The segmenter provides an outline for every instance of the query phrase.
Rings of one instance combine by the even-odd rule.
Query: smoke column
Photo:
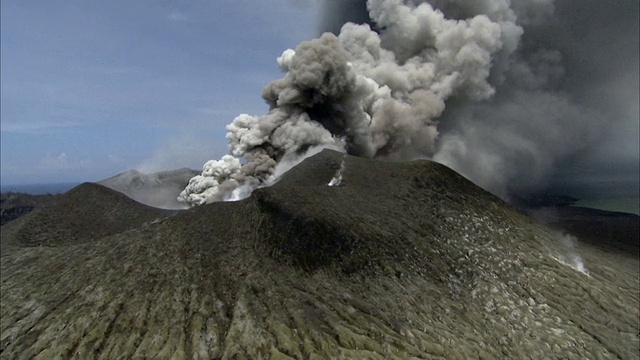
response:
[[[562,261],[566,263],[574,269],[583,273],[588,274],[584,261],[581,256],[577,253],[575,248],[577,243],[577,239],[573,236],[569,234],[564,234],[560,236],[560,241],[563,247],[566,252],[562,256]]]
[[[330,181],[327,186],[338,186],[342,185],[342,180],[344,169],[346,165],[346,162],[344,156],[341,163],[341,164],[339,168],[334,176]]]
[[[501,195],[538,186],[559,162],[594,141],[603,127],[602,113],[583,105],[595,96],[589,92],[574,97],[571,91],[580,84],[561,84],[566,72],[561,51],[543,41],[548,20],[555,12],[552,0],[452,0],[412,1],[391,0],[339,1],[326,0],[322,30],[332,31],[285,51],[277,61],[285,76],[265,86],[262,96],[270,107],[269,113],[260,116],[240,115],[227,125],[230,155],[205,164],[201,175],[194,177],[179,197],[192,205],[238,198],[236,189],[253,189],[274,180],[276,165],[285,158],[291,159],[315,147],[330,146],[360,157],[400,160],[431,158],[449,165],[486,188]],[[525,29],[533,35],[526,42]],[[340,13],[342,17],[326,16],[333,12]]]

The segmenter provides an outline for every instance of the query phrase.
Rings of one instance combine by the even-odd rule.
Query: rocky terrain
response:
[[[416,358],[551,358],[564,359],[613,358],[634,359],[639,357],[639,286],[638,233],[629,232],[623,249],[570,240],[561,231],[543,226],[535,219],[486,192],[444,166],[426,161],[396,163],[368,160],[325,150],[291,169],[272,187],[259,189],[244,201],[210,204],[178,213],[150,208],[97,184],[84,184],[47,205],[2,227],[0,267],[0,358],[248,358],[315,359],[334,358],[399,359]]]
[[[8,192],[0,194],[0,226],[18,218],[32,211],[37,207],[47,203],[56,197],[50,194],[44,195],[35,195],[11,192]]]

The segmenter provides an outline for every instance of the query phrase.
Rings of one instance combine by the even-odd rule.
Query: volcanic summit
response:
[[[152,210],[97,184],[84,184],[43,207],[2,227],[0,334],[0,355],[4,358],[293,358],[399,358],[634,358],[638,356],[638,257],[589,244],[566,245],[563,234],[548,228],[444,166],[430,161],[394,162],[366,159],[326,150],[295,166],[271,187],[256,189],[248,199],[235,202],[217,202],[175,213]],[[71,241],[78,226],[97,230],[80,240]],[[342,181],[328,186],[338,174]],[[37,242],[25,235],[37,233]]]

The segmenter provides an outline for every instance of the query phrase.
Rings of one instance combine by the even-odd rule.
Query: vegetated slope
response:
[[[182,203],[177,200],[179,194],[187,185],[192,177],[201,174],[198,171],[186,168],[176,170],[145,174],[135,170],[130,170],[99,182],[98,183],[105,186],[122,193],[139,202],[154,207],[166,209],[183,209],[187,207],[186,204]]]
[[[16,231],[16,240],[25,246],[54,246],[64,244],[75,244],[88,241],[94,241],[110,235],[121,233],[141,226],[171,215],[173,212],[154,208],[138,203],[122,194],[100,185],[91,183],[83,183],[39,208],[24,219],[20,229]]]
[[[0,226],[16,219],[32,211],[37,207],[42,205],[50,201],[57,196],[49,194],[45,195],[34,195],[22,193],[8,192],[0,194]]]
[[[257,190],[249,199],[234,203],[215,203],[189,210],[149,226],[91,243],[57,247],[23,248],[1,258],[0,353],[1,357],[50,358],[56,355],[80,358],[268,358],[517,358],[634,358],[638,356],[638,259],[583,247],[589,276],[558,260],[572,261],[557,235],[443,166],[431,162],[393,163],[360,159],[325,150],[292,169],[274,186]],[[345,160],[342,186],[327,186]]]

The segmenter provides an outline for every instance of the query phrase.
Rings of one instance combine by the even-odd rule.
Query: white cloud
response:
[[[190,20],[189,19],[188,15],[182,12],[175,10],[169,14],[168,17],[169,20],[177,22],[187,22]]]
[[[58,130],[67,129],[80,126],[82,125],[80,123],[68,121],[56,122],[19,122],[3,121],[0,124],[0,130],[5,133],[37,133],[54,130]]]
[[[69,157],[66,152],[61,152],[61,154],[55,155],[48,153],[42,158],[38,166],[38,170],[45,172],[56,173],[83,170],[85,170],[92,167],[92,161],[85,159],[77,159]]]
[[[115,155],[110,154],[108,155],[107,156],[107,160],[110,164],[115,165],[124,165],[125,163],[125,159],[122,158]]]
[[[126,159],[110,154],[106,156],[93,158],[64,151],[59,153],[54,153],[48,152],[28,171],[22,171],[19,176],[9,175],[9,181],[20,183],[49,183],[68,181],[97,181],[114,175],[123,171],[129,166]],[[3,171],[6,166],[3,163]]]

